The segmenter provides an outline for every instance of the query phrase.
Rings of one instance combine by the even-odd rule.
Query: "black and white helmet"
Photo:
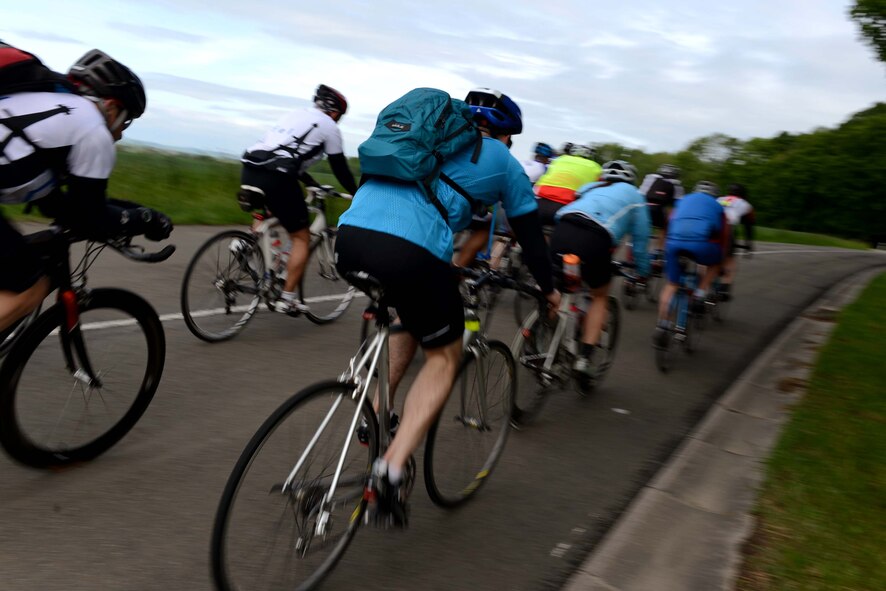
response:
[[[321,83],[317,88],[313,100],[316,106],[325,112],[339,112],[342,116],[346,113],[348,106],[347,100],[340,92]]]
[[[702,180],[697,183],[694,188],[692,192],[701,193],[705,193],[715,197],[719,197],[719,187],[714,183],[710,181]]]
[[[623,160],[616,160],[605,163],[602,167],[600,178],[602,180],[626,182],[632,184],[636,184],[638,172],[636,168],[629,163]]]
[[[69,79],[76,85],[78,93],[88,96],[106,99],[116,99],[121,103],[129,119],[139,118],[144,113],[146,106],[146,96],[144,87],[141,81],[129,68],[98,49],[93,49],[86,53],[72,65],[67,74]]]

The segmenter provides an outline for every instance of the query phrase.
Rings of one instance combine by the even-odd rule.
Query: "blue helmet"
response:
[[[515,135],[522,132],[522,113],[517,104],[506,95],[499,91],[487,88],[477,88],[470,91],[464,101],[470,106],[475,119],[487,122],[490,131],[505,134]]]
[[[554,152],[553,148],[549,145],[542,142],[535,144],[534,153],[543,157],[550,158],[554,157]]]

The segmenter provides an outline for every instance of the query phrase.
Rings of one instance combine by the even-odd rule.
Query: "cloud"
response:
[[[137,24],[133,24],[122,22],[110,22],[112,26],[122,31],[126,31],[139,36],[155,41],[167,40],[178,41],[188,43],[199,43],[209,40],[205,35],[198,35],[178,30],[163,27]]]

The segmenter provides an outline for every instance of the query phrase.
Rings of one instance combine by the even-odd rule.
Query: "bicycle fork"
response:
[[[59,291],[58,299],[62,306],[64,317],[64,322],[59,331],[62,350],[68,371],[75,379],[91,388],[102,388],[102,383],[91,365],[86,349],[80,325],[80,319],[77,293],[72,289]],[[79,360],[79,367],[76,361]]]

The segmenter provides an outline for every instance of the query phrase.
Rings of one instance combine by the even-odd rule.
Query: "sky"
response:
[[[135,71],[147,86],[148,110],[126,133],[125,142],[145,142],[186,150],[238,155],[289,110],[308,105],[318,83],[334,86],[348,97],[350,109],[340,123],[347,155],[356,156],[358,146],[371,132],[380,109],[409,90],[421,86],[438,87],[461,99],[474,87],[493,87],[511,96],[523,110],[524,134],[514,137],[514,155],[528,158],[534,142],[616,143],[650,152],[681,150],[697,138],[719,132],[742,139],[837,126],[854,113],[886,99],[886,64],[878,62],[847,15],[849,3],[838,0],[627,0],[617,3],[594,0],[430,2],[418,0],[339,0],[333,3],[297,0],[34,0],[5,3],[0,16],[0,39],[38,55],[50,67],[63,72],[89,48],[100,48]]]

